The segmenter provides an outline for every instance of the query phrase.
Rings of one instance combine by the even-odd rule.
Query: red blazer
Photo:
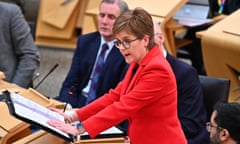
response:
[[[109,93],[98,99],[86,106],[76,111],[81,122],[82,121],[84,127],[91,137],[94,137],[104,130],[118,124],[125,119],[129,119],[129,129],[128,131],[131,143],[134,144],[185,144],[187,143],[179,121],[177,115],[177,92],[175,78],[170,66],[162,54],[159,47],[155,46],[144,58],[138,68],[134,76],[132,78],[132,70],[137,64],[131,64],[123,81],[119,83],[115,89],[109,91]]]

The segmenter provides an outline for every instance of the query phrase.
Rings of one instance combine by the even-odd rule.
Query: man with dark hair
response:
[[[212,144],[240,144],[240,104],[238,103],[219,103],[215,105],[214,110],[212,114],[210,122],[207,123],[207,128],[210,133],[210,137],[211,141]]]

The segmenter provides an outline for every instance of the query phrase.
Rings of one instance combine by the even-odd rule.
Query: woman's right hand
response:
[[[50,109],[50,110],[55,112],[63,116],[65,121],[65,123],[69,123],[74,122],[72,120],[72,116],[63,112],[62,110],[52,107],[47,108]]]

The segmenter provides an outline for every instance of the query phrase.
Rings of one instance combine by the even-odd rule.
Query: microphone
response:
[[[69,4],[69,3],[73,1],[71,0],[66,0],[60,4],[62,5],[60,6],[65,6]]]
[[[70,98],[73,94],[74,90],[76,89],[75,85],[72,85],[69,91],[68,92],[68,97],[65,105],[64,108],[63,112],[65,112],[70,100]]]
[[[44,78],[33,88],[36,89],[37,89],[42,82],[55,70],[58,66],[60,64],[55,64],[50,70],[47,74],[45,77],[44,75]]]
[[[35,81],[40,75],[40,73],[38,72],[36,73],[35,73],[33,77],[33,81]]]

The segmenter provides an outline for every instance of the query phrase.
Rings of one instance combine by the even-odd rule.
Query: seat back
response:
[[[203,97],[204,103],[206,110],[207,114],[207,118],[209,121],[213,110],[214,105],[218,102],[228,102],[229,91],[230,87],[230,81],[229,79],[212,77],[206,76],[199,76],[200,81],[203,93]]]

